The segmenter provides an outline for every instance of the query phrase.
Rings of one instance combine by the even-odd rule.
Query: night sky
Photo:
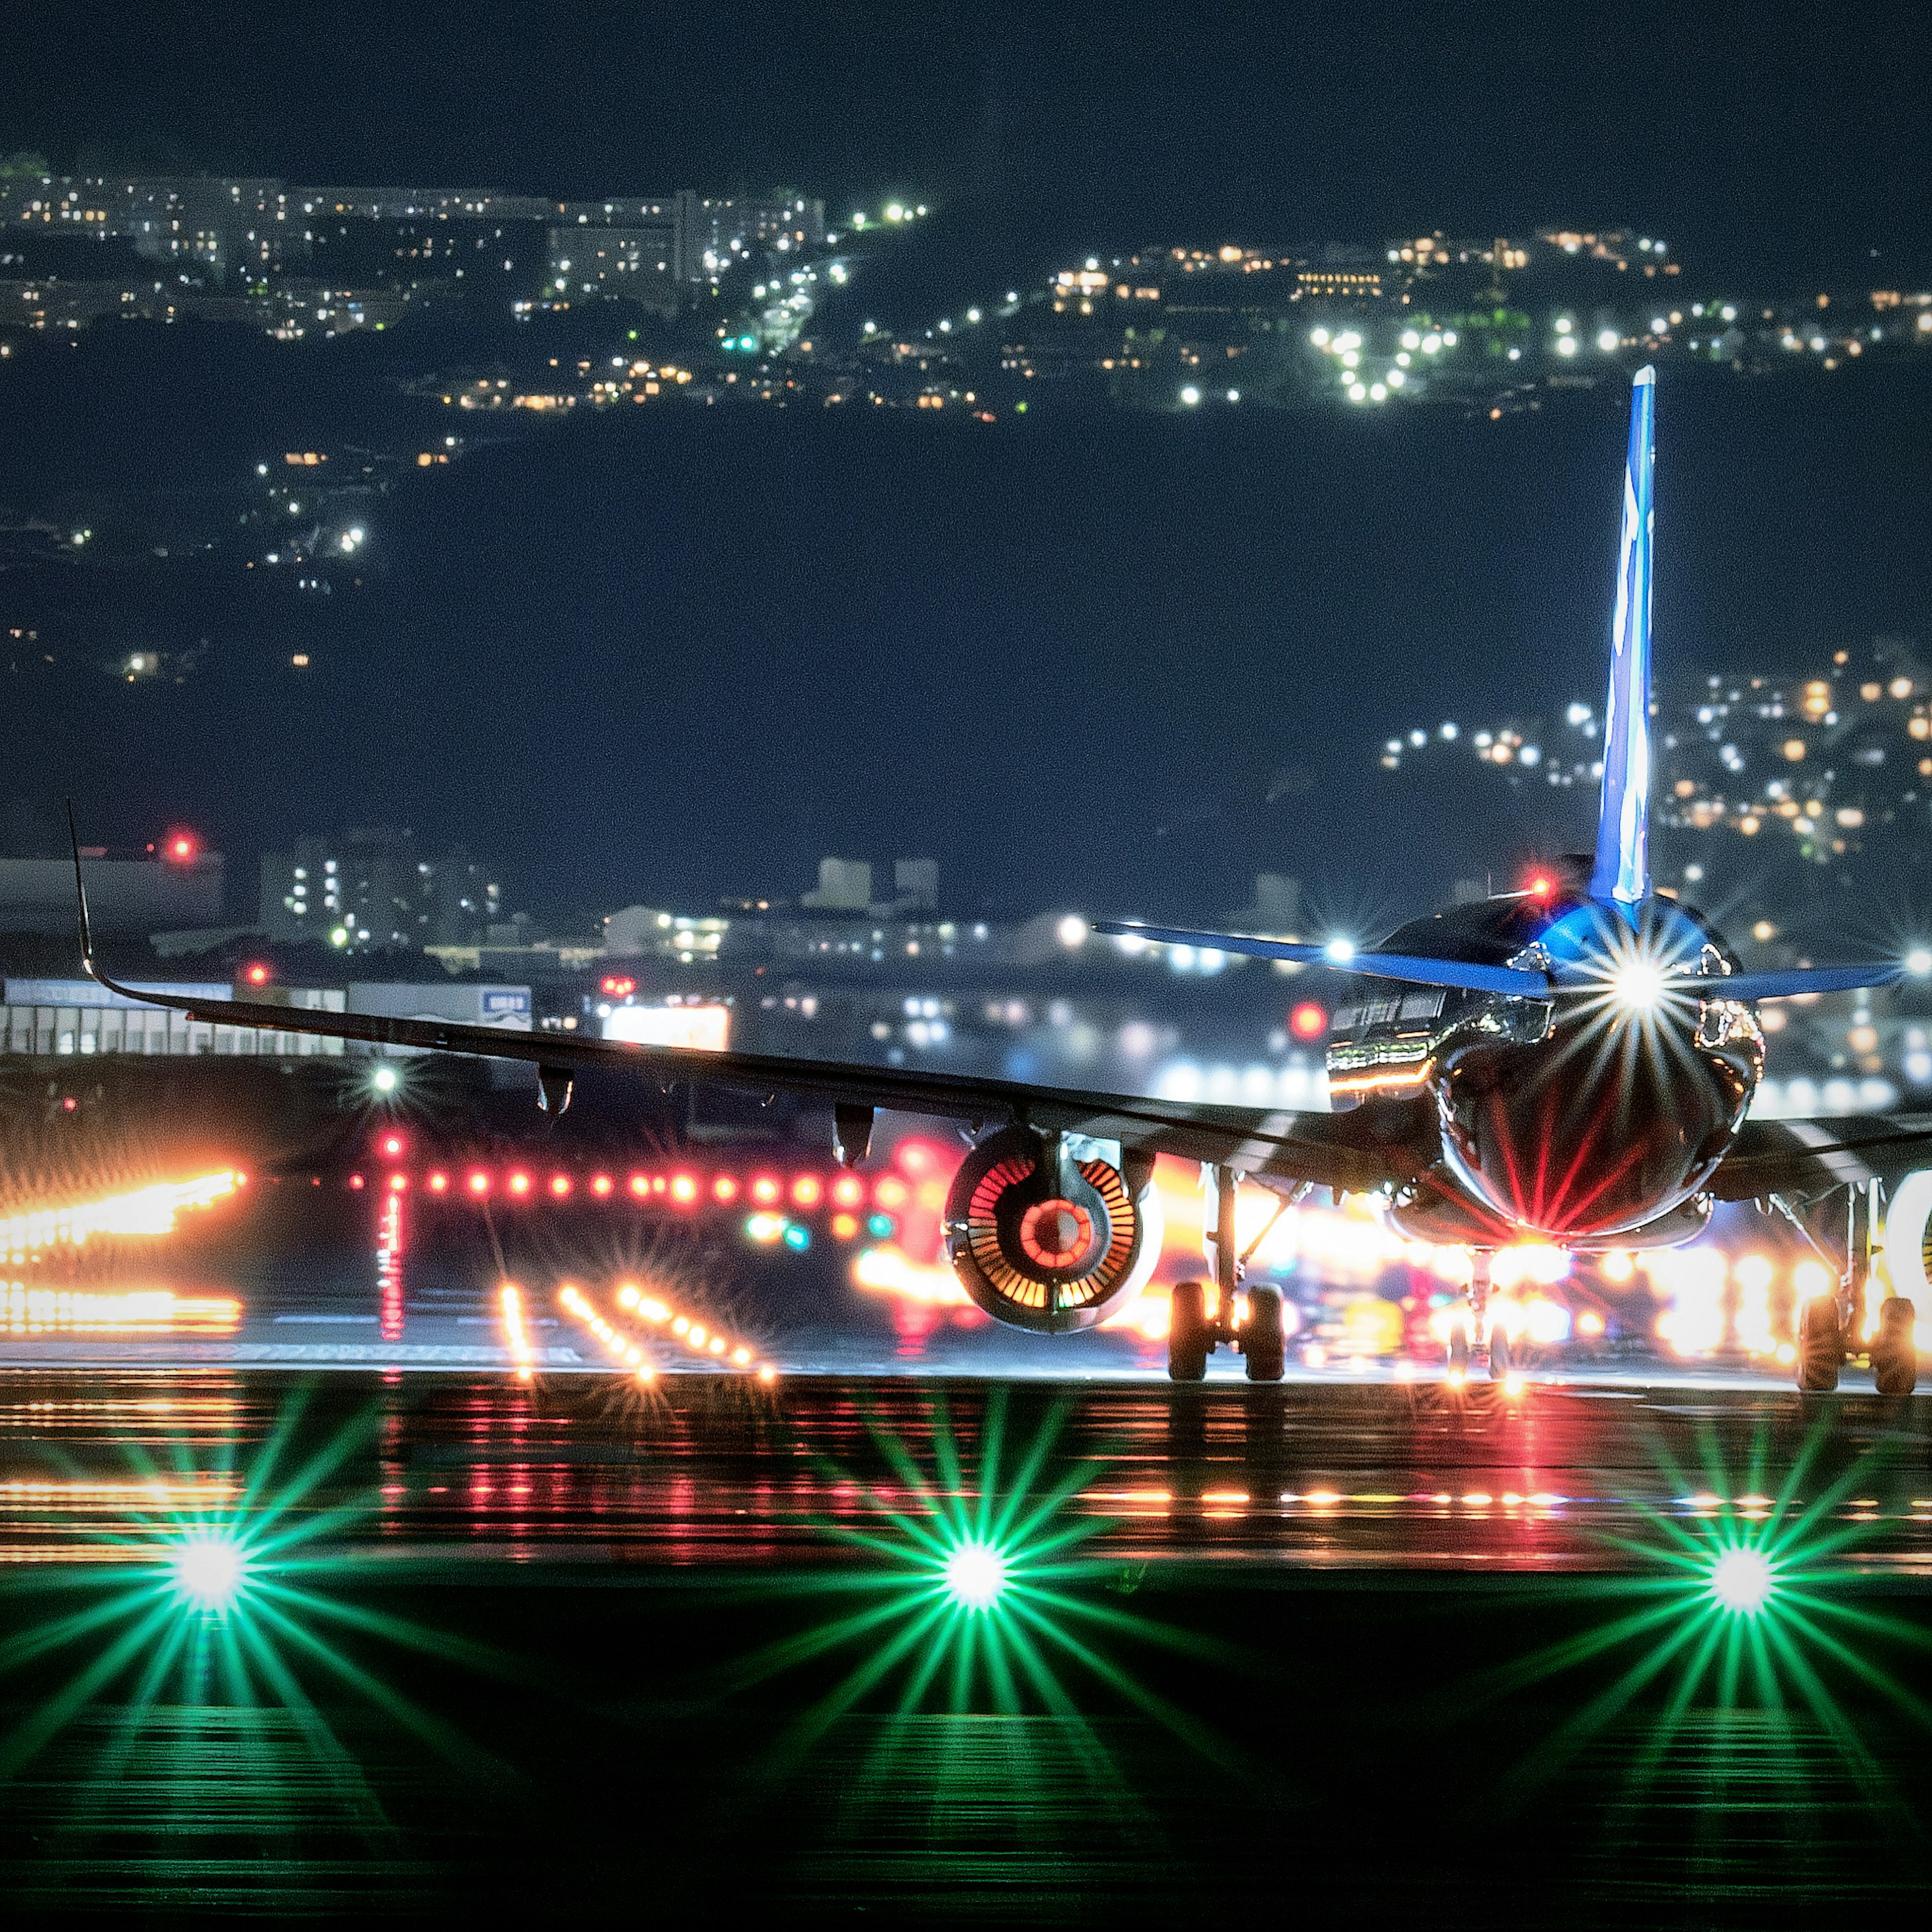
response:
[[[457,181],[558,194],[801,183],[840,196],[901,190],[937,202],[989,201],[1012,224],[1206,226],[1291,240],[1401,232],[1517,232],[1540,223],[1641,220],[1688,256],[1726,270],[1772,261],[1832,270],[1924,244],[1928,100],[1922,10],[1909,6],[1469,4],[1025,7],[999,0],[930,0],[913,8],[522,4],[194,0],[151,11],[79,0],[14,13],[0,70],[0,146],[41,148],[63,166],[91,156],[345,182]]]
[[[1477,771],[1387,781],[1373,754],[1390,732],[1600,699],[1625,404],[1611,384],[1503,423],[1302,414],[967,425],[723,410],[592,424],[470,460],[383,510],[366,595],[320,610],[228,574],[178,569],[61,588],[57,616],[118,646],[208,647],[184,686],[135,689],[53,677],[20,694],[8,795],[80,795],[110,839],[192,821],[248,864],[298,832],[388,821],[502,858],[515,902],[572,922],[635,898],[702,909],[720,892],[796,892],[820,853],[937,855],[954,907],[1223,916],[1262,867],[1301,875],[1322,904],[1370,923],[1419,910],[1449,881],[1525,848],[1586,842],[1588,810],[1511,793]],[[899,190],[939,203],[932,256],[1002,280],[1070,249],[1174,236],[1377,239],[1414,224],[1486,236],[1552,219],[1640,220],[1684,257],[1788,287],[1911,280],[1923,236],[1926,88],[1904,14],[1619,8],[1578,28],[1565,9],[1121,8],[1063,16],[995,5],[879,10],[190,7],[144,24],[86,4],[12,24],[0,73],[0,144],[76,162],[256,170],[301,181],[476,182],[516,190],[802,185],[837,196]],[[1667,382],[1660,400],[1658,652],[1666,666],[1783,669],[1879,632],[1932,637],[1928,382],[1880,371],[1771,383],[1710,374]],[[69,487],[232,484],[262,454],[354,430],[336,346],[92,340],[11,394],[0,501]]]

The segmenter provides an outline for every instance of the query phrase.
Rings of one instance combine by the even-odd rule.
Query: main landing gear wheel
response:
[[[1240,1335],[1248,1380],[1257,1382],[1280,1382],[1285,1372],[1285,1346],[1281,1292],[1277,1288],[1262,1286],[1249,1290],[1247,1318]]]
[[[1500,1323],[1492,1318],[1488,1351],[1490,1376],[1492,1380],[1502,1381],[1512,1372],[1513,1366],[1510,1343],[1507,1333]]]
[[[1469,1370],[1472,1354],[1469,1331],[1466,1324],[1459,1323],[1451,1328],[1448,1345],[1448,1368],[1452,1375],[1466,1376]]]
[[[1799,1312],[1796,1375],[1798,1388],[1804,1392],[1829,1392],[1837,1389],[1844,1355],[1844,1342],[1836,1294],[1828,1292],[1813,1296],[1802,1304]]]
[[[1886,1395],[1911,1395],[1916,1388],[1917,1366],[1915,1328],[1916,1310],[1910,1299],[1894,1297],[1881,1304],[1879,1330],[1870,1348],[1870,1358],[1877,1391]]]
[[[1206,1284],[1197,1279],[1177,1282],[1172,1291],[1168,1332],[1168,1372],[1172,1380],[1178,1382],[1198,1382],[1204,1380],[1213,1341],[1205,1312]]]

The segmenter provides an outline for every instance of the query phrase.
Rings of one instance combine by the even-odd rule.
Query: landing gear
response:
[[[1168,1370],[1171,1379],[1178,1382],[1198,1382],[1204,1379],[1208,1358],[1216,1343],[1205,1312],[1207,1284],[1196,1279],[1175,1283],[1172,1292],[1168,1331]]]
[[[1256,1287],[1249,1292],[1247,1319],[1239,1334],[1240,1344],[1245,1358],[1247,1379],[1258,1382],[1278,1382],[1285,1374],[1285,1346],[1281,1292],[1274,1287]]]
[[[1241,1176],[1232,1168],[1203,1166],[1203,1180],[1208,1195],[1207,1256],[1215,1272],[1214,1316],[1205,1312],[1210,1284],[1197,1280],[1178,1282],[1172,1292],[1168,1330],[1168,1370],[1172,1381],[1196,1383],[1204,1378],[1208,1358],[1223,1342],[1244,1354],[1247,1378],[1254,1382],[1279,1382],[1285,1374],[1285,1340],[1281,1293],[1274,1286],[1258,1286],[1248,1292],[1246,1322],[1238,1329],[1234,1318],[1236,1295],[1248,1254],[1240,1248],[1236,1223],[1236,1201]]]
[[[1797,1310],[1795,1379],[1799,1390],[1823,1394],[1837,1389],[1848,1357],[1868,1360],[1879,1394],[1910,1396],[1916,1388],[1916,1306],[1911,1299],[1893,1294],[1878,1303],[1876,1325],[1871,1324],[1870,1297],[1877,1290],[1881,1253],[1886,1249],[1912,1259],[1924,1240],[1924,1219],[1906,1210],[1902,1226],[1883,1214],[1886,1196],[1883,1182],[1876,1178],[1847,1184],[1843,1264],[1828,1242],[1796,1208],[1777,1195],[1768,1202],[1840,1276],[1838,1289],[1814,1294]],[[1904,1189],[1894,1208],[1903,1208]]]
[[[1489,1362],[1490,1378],[1493,1380],[1504,1380],[1512,1372],[1513,1366],[1511,1347],[1507,1332],[1498,1324],[1492,1324],[1489,1344]]]
[[[1804,1392],[1828,1393],[1837,1388],[1846,1351],[1837,1294],[1828,1292],[1813,1296],[1802,1304],[1798,1316],[1796,1377],[1798,1388]]]
[[[1487,1251],[1474,1250],[1471,1252],[1472,1276],[1466,1292],[1468,1314],[1466,1325],[1452,1328],[1449,1346],[1449,1368],[1452,1372],[1466,1374],[1474,1366],[1487,1366],[1492,1378],[1500,1379],[1510,1372],[1508,1339],[1500,1329],[1492,1330],[1487,1310],[1492,1283],[1492,1255]]]
[[[1917,1360],[1914,1331],[1916,1311],[1912,1300],[1894,1296],[1880,1305],[1879,1331],[1872,1342],[1870,1354],[1877,1391],[1885,1395],[1910,1395],[1916,1386]]]

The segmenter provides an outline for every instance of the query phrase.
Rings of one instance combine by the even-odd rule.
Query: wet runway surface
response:
[[[1294,1382],[1280,1389],[809,1376],[446,1374],[13,1367],[0,1377],[0,1888],[16,1913],[574,1912],[1145,1922],[1230,1908],[1466,1924],[1819,1924],[1926,1905],[1932,1670],[1932,1402],[1706,1388]]]

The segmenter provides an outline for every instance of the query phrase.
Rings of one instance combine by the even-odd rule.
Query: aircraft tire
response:
[[[1828,1292],[1812,1296],[1800,1306],[1796,1373],[1798,1388],[1804,1392],[1821,1393],[1833,1391],[1838,1388],[1844,1351],[1836,1294]]]
[[[1282,1294],[1277,1288],[1263,1286],[1249,1290],[1247,1320],[1240,1334],[1248,1380],[1256,1382],[1279,1382],[1286,1373]]]
[[[1498,1320],[1492,1320],[1489,1346],[1489,1370],[1491,1380],[1502,1380],[1510,1372],[1514,1366],[1510,1345],[1507,1333]]]
[[[1451,1328],[1448,1344],[1448,1367],[1451,1372],[1466,1375],[1470,1367],[1472,1352],[1468,1330],[1466,1324],[1460,1322]]]
[[[1199,1382],[1204,1379],[1211,1345],[1205,1313],[1206,1284],[1196,1279],[1176,1283],[1172,1291],[1168,1334],[1168,1371],[1171,1380],[1178,1382]]]
[[[1870,1355],[1876,1387],[1881,1394],[1898,1396],[1912,1394],[1916,1385],[1917,1359],[1914,1329],[1916,1311],[1912,1300],[1894,1296],[1881,1305],[1879,1332],[1872,1345]]]

